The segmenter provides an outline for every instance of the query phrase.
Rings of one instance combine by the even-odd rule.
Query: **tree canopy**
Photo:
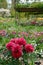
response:
[[[7,1],[5,0],[0,0],[0,8],[7,8]]]

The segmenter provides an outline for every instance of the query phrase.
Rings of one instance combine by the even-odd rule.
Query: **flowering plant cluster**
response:
[[[21,58],[23,59],[23,57],[25,54],[32,53],[34,51],[34,47],[31,44],[27,44],[26,40],[24,38],[14,38],[10,40],[11,41],[6,44],[6,47],[8,49],[8,51],[10,51],[11,52],[11,55],[13,59],[17,59],[16,61]],[[16,64],[18,63],[18,65],[20,64],[17,61]],[[26,62],[23,61],[24,63]],[[24,54],[24,53],[26,53]],[[27,63],[26,63],[27,64]],[[21,64],[20,65],[21,65]]]
[[[32,45],[30,44],[25,44],[27,43],[25,39],[23,38],[13,38],[15,39],[11,39],[9,43],[6,44],[6,48],[10,51],[11,51],[13,59],[14,58],[19,58],[23,55],[23,51],[27,52],[25,53],[30,53],[34,51],[34,49]]]

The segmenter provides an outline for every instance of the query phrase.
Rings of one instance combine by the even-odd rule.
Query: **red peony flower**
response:
[[[18,38],[15,43],[21,45],[25,46],[26,44],[26,40],[23,38]]]
[[[15,43],[16,41],[17,39],[18,41],[18,38],[14,38],[9,41]]]
[[[14,47],[14,43],[12,42],[8,42],[10,43],[6,44],[6,48],[9,50],[13,49],[12,48],[13,45]]]
[[[6,44],[6,48],[10,51],[11,51],[12,55],[12,57],[17,59],[21,57],[23,52],[23,50],[24,48],[26,52],[29,53],[34,51],[34,49],[32,45],[30,44],[26,44],[26,40],[23,38],[14,38],[13,40],[12,38],[8,44]]]
[[[17,44],[15,44],[12,48],[12,57],[14,58],[18,58],[22,56],[22,51],[21,47]]]
[[[34,49],[32,45],[30,44],[26,44],[25,47],[26,52],[28,53],[33,52]]]

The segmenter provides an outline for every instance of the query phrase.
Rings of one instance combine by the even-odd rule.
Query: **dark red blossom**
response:
[[[14,38],[9,41],[15,43],[18,39],[19,38]]]
[[[36,21],[32,21],[31,24],[35,25],[36,23]]]
[[[9,50],[11,50],[14,45],[14,43],[12,42],[10,42],[6,44],[6,48]]]
[[[12,48],[12,54],[13,58],[18,58],[22,56],[22,51],[21,47],[17,44],[15,44]]]
[[[15,43],[21,45],[25,46],[26,44],[26,40],[23,38],[18,38]]]
[[[28,53],[33,52],[34,49],[32,45],[30,44],[26,44],[25,47],[26,52]]]

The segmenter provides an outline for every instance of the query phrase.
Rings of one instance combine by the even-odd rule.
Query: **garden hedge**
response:
[[[19,4],[21,3],[17,4],[16,5],[15,7],[18,8],[43,8],[43,2],[34,2],[31,4]]]

